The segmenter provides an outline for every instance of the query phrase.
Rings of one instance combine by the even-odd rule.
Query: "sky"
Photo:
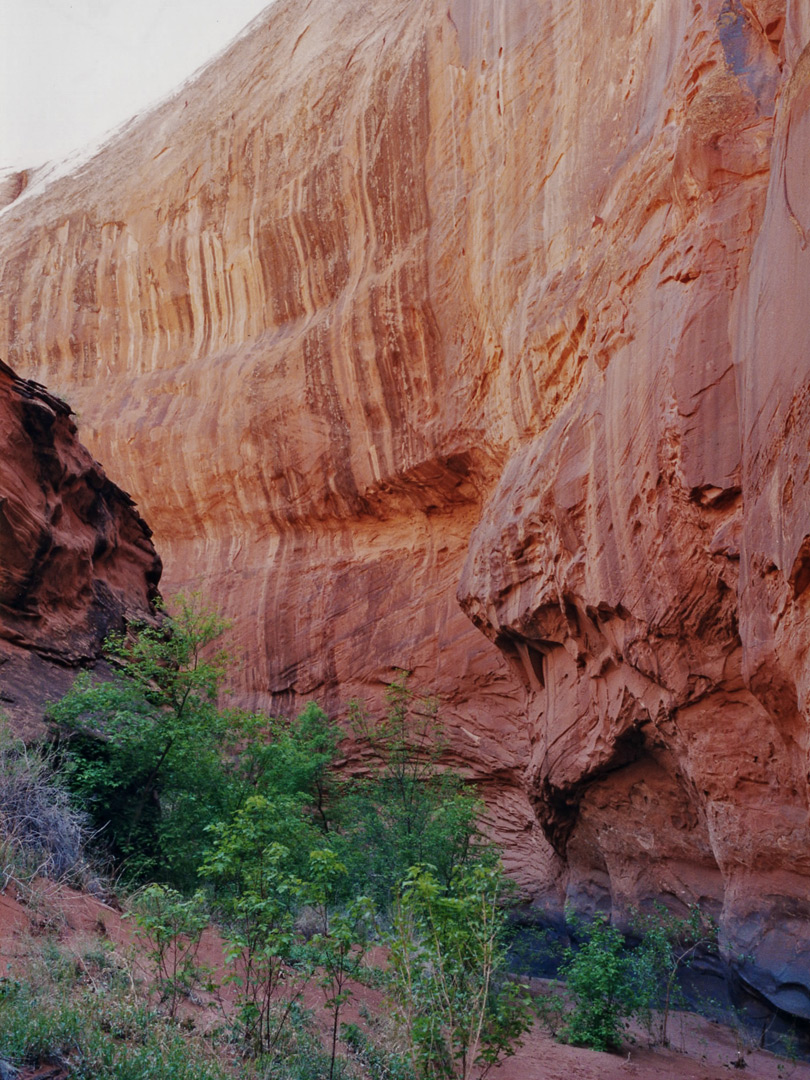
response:
[[[101,137],[160,100],[221,49],[269,4],[271,0],[0,0],[0,169],[32,167],[59,160]]]

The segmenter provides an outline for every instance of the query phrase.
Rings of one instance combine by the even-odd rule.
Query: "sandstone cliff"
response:
[[[597,11],[582,0],[278,0],[224,56],[75,173],[38,193],[32,184],[0,217],[0,321],[14,365],[68,391],[81,413],[83,436],[143,505],[166,563],[167,589],[199,583],[235,622],[243,700],[274,710],[372,692],[400,665],[444,697],[456,758],[486,786],[510,868],[537,897],[617,909],[657,895],[715,904],[730,952],[750,954],[742,974],[779,1005],[810,1017],[808,766],[810,551],[810,345],[803,297],[809,273],[810,13],[806,0],[605,0]]]
[[[0,707],[23,734],[41,724],[42,704],[58,697],[68,688],[75,666],[98,659],[106,633],[124,626],[124,620],[151,618],[161,565],[150,540],[150,532],[135,510],[131,498],[107,478],[104,471],[78,442],[69,407],[38,384],[18,377],[0,361]]]

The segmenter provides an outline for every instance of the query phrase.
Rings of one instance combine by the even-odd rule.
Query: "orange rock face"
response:
[[[278,711],[314,695],[331,707],[352,694],[372,694],[399,666],[442,695],[455,758],[485,785],[510,869],[537,898],[627,909],[654,896],[715,905],[730,952],[750,954],[742,974],[779,1005],[810,1016],[808,769],[810,549],[810,341],[805,309],[810,203],[804,181],[810,149],[810,13],[798,0],[605,0],[596,16],[585,0],[369,0],[278,0],[240,41],[167,104],[132,126],[79,171],[38,193],[32,183],[0,217],[1,320],[13,363],[69,395],[81,415],[82,435],[142,504],[166,563],[167,588],[199,584],[234,622],[242,700]]]
[[[77,439],[69,407],[36,383],[18,378],[8,366],[0,362],[0,706],[24,734],[41,723],[42,704],[61,695],[72,680],[71,668],[98,658],[104,638],[110,631],[123,628],[125,620],[150,618],[162,566],[149,538],[151,533],[135,510],[130,497],[110,481]]]

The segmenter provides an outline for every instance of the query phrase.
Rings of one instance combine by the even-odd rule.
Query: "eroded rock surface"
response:
[[[69,407],[39,384],[16,376],[12,369],[0,361],[0,706],[23,735],[41,726],[42,704],[61,695],[70,683],[78,665],[98,659],[104,638],[112,630],[123,629],[124,620],[155,618],[152,606],[162,566],[150,539],[150,531],[136,511],[130,497],[108,479],[103,470],[79,442]]]
[[[776,1003],[810,1016],[808,765],[810,548],[808,272],[810,124],[810,8],[797,0],[604,0],[597,16],[585,0],[311,0],[279,0],[228,53],[77,172],[38,194],[30,187],[3,213],[1,318],[11,359],[25,373],[70,390],[87,441],[143,505],[166,561],[168,588],[199,583],[234,621],[243,701],[276,710],[374,692],[400,666],[443,696],[456,759],[486,786],[510,868],[538,898],[627,909],[654,896],[715,906],[730,953],[750,956],[743,973]]]

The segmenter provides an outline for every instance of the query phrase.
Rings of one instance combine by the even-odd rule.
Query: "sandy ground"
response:
[[[752,1080],[810,1080],[810,1064],[792,1062],[758,1049],[728,1027],[690,1013],[674,1013],[670,1021],[671,1049],[647,1047],[642,1031],[634,1032],[621,1054],[600,1053],[559,1044],[537,1024],[527,1036],[521,1049],[490,1075],[493,1080],[629,1080],[726,1080],[737,1075]],[[46,935],[54,935],[62,948],[80,957],[93,941],[106,940],[126,962],[136,979],[149,980],[149,964],[138,952],[131,925],[116,908],[84,894],[46,882],[24,898],[24,904],[9,891],[0,895],[0,974],[23,974]],[[196,1003],[183,1002],[184,1017],[201,1030],[220,1022],[230,1005],[228,990],[214,996],[201,994]],[[388,1010],[380,992],[357,986],[355,999],[343,1018],[356,1021],[364,1003],[372,1015],[385,1016]],[[197,959],[217,971],[222,969],[221,945],[215,934],[206,930]],[[318,988],[310,984],[303,1001],[326,1032],[327,1017]],[[21,1072],[19,1080],[64,1080],[60,1070],[47,1066]]]

